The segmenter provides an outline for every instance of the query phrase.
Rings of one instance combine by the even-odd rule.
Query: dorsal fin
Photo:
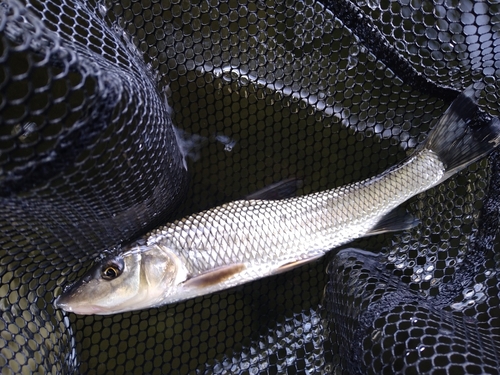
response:
[[[247,200],[276,200],[283,199],[295,196],[298,190],[302,184],[302,180],[293,177],[281,181],[276,183],[271,184],[253,193],[248,195],[243,199]]]

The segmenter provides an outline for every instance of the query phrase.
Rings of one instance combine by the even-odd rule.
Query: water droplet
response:
[[[477,302],[483,301],[485,299],[486,295],[484,294],[485,293],[479,292],[475,294],[474,299]]]
[[[236,144],[236,141],[233,139],[225,135],[216,135],[215,138],[216,140],[224,145],[224,150],[230,152],[231,152]]]
[[[380,8],[380,6],[379,1],[375,0],[367,0],[366,3],[368,7],[372,10],[375,10]]]
[[[440,327],[438,331],[439,331],[439,333],[445,336],[448,336],[453,334],[452,330],[445,327]]]
[[[348,57],[348,62],[347,69],[352,69],[354,68],[358,65],[358,61],[357,57],[350,55]]]
[[[20,124],[16,125],[12,131],[18,133],[18,137],[20,142],[25,143],[29,142],[33,137],[32,137],[38,128],[34,122],[26,122],[21,126]]]
[[[101,2],[99,3],[98,4],[98,10],[101,16],[104,17],[106,16],[108,9],[106,6],[105,2]]]
[[[378,341],[379,337],[380,339],[381,334],[381,330],[380,329],[376,329],[372,332],[371,337],[372,341]]]
[[[462,310],[464,306],[464,304],[462,303],[452,303],[450,307],[455,310]]]
[[[477,292],[481,291],[484,287],[482,283],[477,283],[479,284],[475,284],[474,287],[473,287],[476,292]]]
[[[464,297],[466,298],[470,298],[474,295],[474,291],[470,289],[465,289],[463,292]]]

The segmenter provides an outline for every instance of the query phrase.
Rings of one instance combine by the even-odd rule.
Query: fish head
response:
[[[148,308],[161,304],[165,294],[176,282],[181,282],[185,276],[179,274],[178,260],[175,255],[156,246],[137,246],[131,250],[124,251],[117,255],[109,256],[96,262],[92,268],[79,280],[65,289],[55,302],[56,307],[78,314],[85,315],[95,314],[100,315],[105,315]]]

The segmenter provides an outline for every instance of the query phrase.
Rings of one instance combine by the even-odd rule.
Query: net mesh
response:
[[[422,224],[409,231],[359,240],[313,264],[234,289],[159,308],[109,316],[78,316],[55,309],[53,303],[61,288],[82,276],[96,257],[168,220],[244,196],[272,183],[296,176],[302,180],[301,195],[358,181],[386,170],[415,149],[458,93],[473,82],[484,84],[478,106],[490,116],[499,116],[500,4],[492,1],[345,1],[281,0],[275,1],[217,0],[25,1],[1,1],[0,5],[0,365],[2,374],[103,374],[107,373],[160,374],[313,374],[323,373],[352,374],[497,373],[500,366],[500,261],[495,240],[499,225],[500,154],[495,153],[435,188],[412,199],[405,208],[419,218]]]

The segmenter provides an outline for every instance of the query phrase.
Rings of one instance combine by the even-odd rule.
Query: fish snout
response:
[[[64,310],[65,312],[69,312],[81,315],[85,315],[102,314],[106,311],[101,307],[86,303],[75,303],[75,301],[72,301],[72,296],[63,294],[55,299],[54,304],[56,308]]]
[[[71,306],[68,302],[69,302],[67,296],[63,295],[60,295],[55,299],[54,304],[57,309],[61,309],[67,312],[73,312],[73,310]]]
[[[85,277],[70,285],[66,287],[60,295],[55,299],[54,304],[56,308],[61,309],[67,312],[73,312],[78,313],[78,309],[79,311],[82,304],[81,305],[80,297],[82,293],[82,286],[89,283],[92,279],[92,275],[86,275]],[[92,307],[87,305],[86,307],[88,308]]]

